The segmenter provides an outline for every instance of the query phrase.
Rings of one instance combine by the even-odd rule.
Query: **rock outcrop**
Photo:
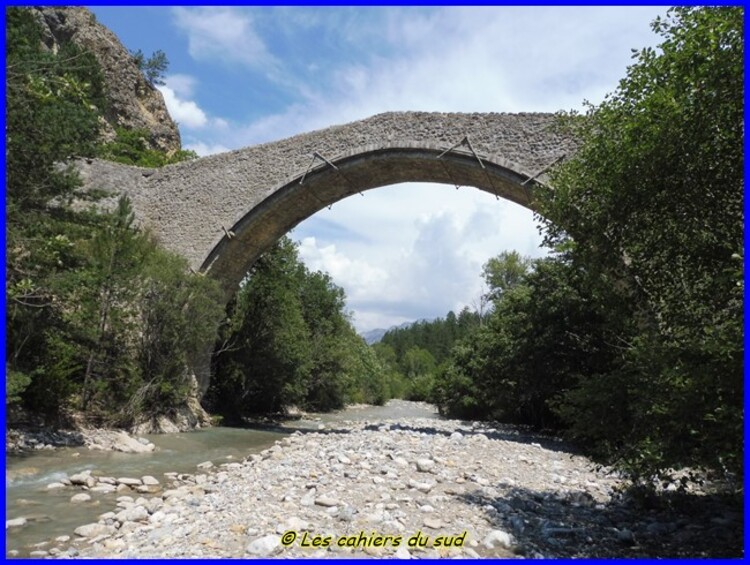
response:
[[[109,108],[105,109],[102,136],[105,140],[114,139],[116,127],[147,130],[150,134],[149,144],[151,148],[171,153],[181,148],[180,135],[177,126],[168,113],[162,94],[147,80],[136,64],[132,56],[113,32],[97,22],[94,14],[86,8],[53,6],[34,9],[44,30],[44,43],[55,52],[62,43],[70,41],[92,53],[98,61],[103,73],[108,94]]]

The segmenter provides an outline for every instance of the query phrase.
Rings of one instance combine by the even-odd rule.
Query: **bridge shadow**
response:
[[[724,495],[704,495],[674,492],[661,494],[645,502],[626,492],[618,494],[605,504],[598,504],[584,491],[562,493],[515,487],[506,490],[502,496],[487,496],[481,489],[457,496],[465,503],[485,515],[491,526],[513,534],[526,557],[545,558],[741,558],[743,554],[743,511],[741,498]]]

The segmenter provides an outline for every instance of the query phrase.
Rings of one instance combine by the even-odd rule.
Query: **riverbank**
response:
[[[561,441],[527,434],[513,427],[421,418],[395,420],[326,422],[321,429],[302,429],[244,460],[208,462],[194,473],[159,477],[159,493],[122,492],[111,512],[102,512],[99,521],[76,530],[76,537],[39,546],[38,556],[53,555],[91,557],[375,557],[395,555],[401,557],[723,557],[742,556],[742,514],[728,500],[704,494],[665,493],[671,504],[644,509],[622,492],[624,484],[615,472],[596,468],[587,458],[573,454]]]
[[[107,451],[117,451],[125,453],[147,453],[155,450],[155,445],[148,438],[133,436],[124,430],[100,428],[83,428],[71,430],[65,430],[46,428],[35,428],[29,429],[15,428],[6,431],[6,454],[19,454],[32,451],[49,451],[61,447],[82,447],[90,450]]]

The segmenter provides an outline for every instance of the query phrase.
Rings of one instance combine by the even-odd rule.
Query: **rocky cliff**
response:
[[[177,126],[170,116],[161,93],[149,83],[137,66],[133,58],[114,33],[97,22],[94,14],[84,7],[44,7],[34,9],[45,32],[45,45],[55,51],[61,43],[70,41],[91,52],[96,58],[101,66],[108,92],[109,106],[105,111],[102,135],[105,140],[114,139],[116,127],[147,130],[150,134],[149,144],[152,148],[171,153],[181,148],[181,141]]]

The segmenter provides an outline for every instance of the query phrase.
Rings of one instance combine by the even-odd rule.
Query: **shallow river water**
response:
[[[27,454],[6,456],[6,519],[25,517],[29,521],[25,527],[6,529],[6,551],[17,549],[22,557],[34,549],[34,545],[61,535],[73,536],[73,530],[80,525],[96,521],[100,514],[114,509],[119,494],[97,494],[87,503],[70,503],[70,497],[81,491],[69,489],[47,490],[46,485],[87,469],[95,470],[95,474],[118,477],[137,477],[151,475],[164,482],[164,472],[195,473],[197,464],[209,460],[217,465],[225,462],[240,461],[250,454],[260,452],[296,429],[315,429],[326,422],[350,420],[377,420],[422,417],[439,418],[432,405],[401,401],[392,401],[383,407],[355,407],[335,413],[317,415],[313,418],[291,421],[273,430],[246,429],[219,427],[183,433],[146,436],[158,447],[154,452],[141,454],[94,451],[81,447],[32,452]]]

